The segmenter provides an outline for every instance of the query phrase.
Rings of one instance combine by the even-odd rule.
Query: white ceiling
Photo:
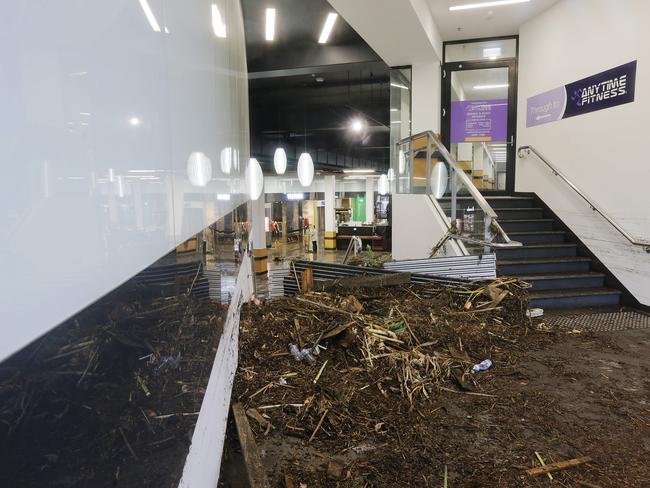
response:
[[[473,3],[481,3],[485,0],[428,0],[432,13],[443,40],[447,41],[517,34],[521,25],[531,18],[539,14],[560,0],[532,0],[526,3],[457,11],[449,11],[449,7]]]

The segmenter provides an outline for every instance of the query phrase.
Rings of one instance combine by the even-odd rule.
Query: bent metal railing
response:
[[[616,222],[588,196],[557,168],[552,164],[536,149],[532,146],[526,145],[518,148],[518,156],[521,158],[528,156],[532,153],[551,170],[553,174],[561,179],[582,199],[588,204],[591,209],[599,214],[615,229],[627,240],[633,245],[645,247],[646,252],[650,252],[650,241],[637,239],[632,236]]]
[[[510,248],[522,246],[520,242],[512,241],[497,221],[497,214],[461,166],[432,131],[425,131],[400,140],[396,145],[397,160],[394,165],[393,170],[396,182],[394,190],[398,193],[422,193],[428,195],[435,208],[447,227],[447,232],[432,250],[432,256],[450,239],[461,241],[464,245],[460,246],[463,253],[468,255],[474,248],[488,254],[492,248]]]

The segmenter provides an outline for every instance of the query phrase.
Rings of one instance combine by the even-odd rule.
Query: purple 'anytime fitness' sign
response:
[[[453,101],[451,105],[451,143],[472,142],[505,142],[507,138],[507,126],[508,106],[507,99],[496,99],[494,100],[477,100]]]
[[[527,119],[526,128],[616,106],[634,101],[635,88],[636,61],[616,67],[527,99]]]

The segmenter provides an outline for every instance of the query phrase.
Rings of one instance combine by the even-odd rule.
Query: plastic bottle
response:
[[[493,362],[489,359],[487,359],[477,364],[473,365],[472,370],[473,373],[484,371],[488,369],[492,366]]]

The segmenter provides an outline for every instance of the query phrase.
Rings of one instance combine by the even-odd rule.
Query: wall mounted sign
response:
[[[507,99],[496,99],[494,100],[475,100],[455,101],[451,102],[451,143],[474,142],[505,142],[507,138],[507,127],[508,105]]]
[[[634,102],[636,66],[638,61],[635,61],[613,68],[566,85],[534,96],[527,99],[527,118],[526,127],[531,127],[628,103]]]

